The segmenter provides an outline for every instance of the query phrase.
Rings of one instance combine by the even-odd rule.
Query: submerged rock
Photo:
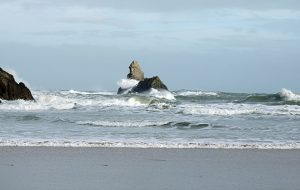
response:
[[[167,86],[162,82],[158,76],[157,76],[150,78],[146,78],[142,81],[139,82],[137,86],[133,87],[134,88],[130,91],[133,92],[138,92],[138,93],[150,90],[151,88],[161,90],[168,90]]]
[[[144,73],[141,68],[138,62],[139,61],[133,60],[129,67],[130,72],[127,76],[128,79],[133,79],[139,81],[138,84],[133,87],[128,88],[124,88],[120,87],[118,90],[118,94],[127,93],[125,92],[134,93],[139,93],[147,91],[149,91],[151,88],[159,90],[168,90],[167,86],[164,84],[158,76],[155,76],[151,78],[144,78]]]
[[[138,61],[134,60],[133,60],[129,67],[130,72],[129,73],[127,76],[128,79],[134,79],[139,81],[143,81],[144,79],[144,73],[141,69],[140,65],[139,65]]]
[[[34,100],[34,99],[30,91],[25,85],[24,83],[20,82],[19,84],[17,83],[12,75],[0,68],[0,99],[9,100],[15,100],[19,99],[28,100]]]
[[[120,87],[119,88],[117,94],[121,94],[125,93],[126,89],[124,89]]]

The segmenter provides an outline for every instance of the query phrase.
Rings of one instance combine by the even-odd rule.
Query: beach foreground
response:
[[[31,190],[36,189],[42,190],[47,189],[73,190],[82,189],[108,189],[112,190],[116,189],[131,190],[136,189],[140,190],[169,189],[173,190],[192,189],[204,189],[208,190],[213,189],[231,190],[236,189],[250,190],[257,189],[276,189],[295,190],[300,188],[300,150],[281,150],[233,149],[169,149],[149,148],[145,149],[131,148],[74,148],[52,147],[0,147],[0,188],[8,190],[15,189]]]

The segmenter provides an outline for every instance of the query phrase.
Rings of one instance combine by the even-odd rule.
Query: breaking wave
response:
[[[296,102],[300,102],[300,95],[298,94],[296,94],[291,91],[286,89],[282,89],[280,93],[277,94],[284,100],[287,101]]]
[[[221,116],[240,115],[283,115],[300,116],[300,95],[288,90],[284,89],[280,92],[275,94],[248,94],[203,92],[201,91],[186,91],[172,92],[152,89],[148,92],[139,94],[130,94],[118,95],[114,92],[104,92],[82,91],[71,90],[67,91],[56,91],[52,92],[46,91],[34,91],[33,94],[35,101],[25,101],[21,100],[11,101],[3,101],[0,105],[0,110],[10,110],[19,111],[26,110],[30,111],[41,110],[58,110],[85,109],[90,110],[113,109],[113,110],[130,108],[134,109],[145,108],[149,110],[154,109],[163,110],[168,109],[175,113],[190,115],[217,115]]]
[[[75,124],[82,125],[98,126],[101,127],[145,127],[158,126],[162,126],[168,123],[164,122],[157,122],[141,120],[142,121],[79,121]]]
[[[271,105],[285,105],[283,104],[290,105],[300,105],[300,95],[298,94],[296,94],[291,91],[286,89],[282,89],[281,92],[274,94],[252,94],[248,95],[244,98],[240,100],[237,100],[234,102],[239,103],[263,103]]]
[[[176,100],[175,96],[170,92],[165,90],[157,90],[152,88],[149,93],[150,96],[153,96],[157,98],[171,100]]]
[[[300,131],[299,125],[300,119],[300,95],[289,90],[283,89],[279,92],[274,94],[256,94],[196,91],[180,91],[170,92],[151,89],[149,92],[140,94],[126,94],[118,95],[114,92],[78,91],[74,90],[52,91],[33,91],[34,101],[7,101],[3,100],[0,104],[0,146],[52,146],[75,147],[122,147],[145,148],[230,148],[245,149],[249,148],[266,149],[300,149],[299,137]]]
[[[112,92],[106,92],[108,91],[104,92],[100,92],[84,91],[69,90],[67,91],[61,91],[60,93],[64,95],[72,94],[87,95],[114,95],[114,93]]]
[[[180,91],[175,94],[178,96],[218,96],[218,93],[214,92],[197,91],[196,91]]]
[[[112,96],[107,93],[100,93],[78,92],[71,91],[69,92],[64,91],[62,92],[33,92],[33,95],[36,101],[26,101],[22,100],[10,101],[4,101],[0,106],[0,110],[32,110],[30,111],[39,110],[49,110],[53,109],[60,110],[64,110],[81,108],[96,107],[107,107],[111,106],[126,107],[145,106],[149,104],[150,100],[145,99],[138,97],[122,97],[120,98],[116,96]],[[91,97],[86,97],[86,95],[94,95]]]
[[[78,125],[84,125],[98,127],[125,127],[123,128],[130,127],[136,127],[134,128],[143,127],[154,127],[171,128],[175,128],[184,130],[195,129],[201,129],[209,127],[216,127],[208,123],[196,123],[185,121],[176,121],[172,122],[168,121],[163,121],[143,120],[137,120],[135,121],[76,121],[75,123]]]
[[[118,86],[123,89],[130,89],[136,86],[139,82],[139,81],[132,79],[121,79],[121,80],[117,82]]]
[[[149,91],[142,93],[138,94],[141,95],[142,95],[154,97],[162,99],[172,100],[176,100],[174,95],[170,92],[166,90],[159,90],[151,88]],[[139,83],[139,81],[132,79],[122,79],[116,84],[122,89],[124,89],[124,92],[121,94],[126,94],[134,87]]]
[[[255,115],[260,116],[271,115],[275,116],[276,115],[299,116],[300,116],[300,109],[296,106],[283,107],[281,106],[270,106],[259,104],[242,104],[228,103],[226,104],[219,104],[197,105],[186,105],[181,107],[179,112],[184,114],[193,115],[214,115],[223,116],[244,115]]]

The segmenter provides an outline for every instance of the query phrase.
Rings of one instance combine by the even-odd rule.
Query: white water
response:
[[[300,143],[288,143],[284,142],[268,143],[263,143],[259,144],[255,143],[247,143],[225,142],[217,142],[213,143],[209,142],[174,142],[166,141],[158,142],[152,141],[146,142],[145,140],[137,141],[133,141],[127,140],[126,142],[122,141],[103,140],[97,141],[86,141],[70,140],[66,141],[65,139],[51,140],[0,140],[0,146],[12,146],[41,147],[45,146],[58,147],[103,147],[126,148],[201,148],[224,149],[300,149]]]
[[[121,80],[117,82],[117,84],[120,88],[125,89],[130,89],[137,85],[139,82],[139,81],[132,79],[121,79]]]
[[[216,96],[219,94],[215,92],[196,91],[182,91],[184,92],[179,92],[178,95],[183,96]]]
[[[83,125],[87,125],[105,127],[145,127],[156,126],[160,126],[168,123],[169,122],[154,121],[140,120],[138,121],[80,121],[76,122],[76,124]]]
[[[243,100],[251,94],[229,94],[233,99],[227,99],[227,95],[222,99],[222,93],[199,93],[203,91],[172,92],[152,90],[143,94],[134,94],[118,95],[114,92],[97,92],[69,90],[69,91],[33,91],[36,101],[4,101],[0,106],[0,146],[45,146],[106,147],[136,147],[145,148],[149,147],[158,148],[232,148],[293,149],[300,148],[300,106],[295,103],[299,95],[287,90],[281,90],[280,97],[284,100],[275,100],[270,104],[269,100],[265,102],[246,102],[240,103],[234,100]],[[293,101],[291,105],[282,101]]]
[[[300,95],[298,94],[296,94],[289,90],[283,88],[280,93],[279,93],[281,97],[285,99],[285,101],[295,101],[300,102]]]
[[[66,95],[70,94],[74,94],[89,95],[113,95],[116,93],[110,92],[105,91],[107,92],[91,92],[79,91],[73,90],[69,90],[67,91],[62,91],[59,93]]]
[[[151,89],[149,93],[150,96],[152,96],[163,99],[172,100],[176,100],[175,96],[170,92],[166,90],[161,90]]]
[[[223,116],[244,115],[257,115],[262,116],[275,115],[273,116],[279,115],[296,116],[300,116],[300,107],[295,105],[285,106],[279,105],[281,106],[270,106],[258,104],[242,104],[228,103],[224,104],[219,104],[197,105],[189,104],[191,105],[185,105],[180,108],[180,111],[185,114],[200,115],[214,115]]]

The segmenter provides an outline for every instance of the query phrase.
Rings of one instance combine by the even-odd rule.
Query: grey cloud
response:
[[[70,36],[78,34],[78,33],[74,31],[62,30],[60,31],[48,31],[32,32],[27,32],[26,34],[30,35],[39,36]]]
[[[300,24],[299,20],[286,20],[282,21],[276,21],[265,23],[260,25],[261,28],[263,28],[274,31],[280,31],[286,33],[292,34],[296,36],[300,39],[299,35],[300,31]]]
[[[11,3],[20,2],[20,0],[1,0],[0,3],[0,4]]]
[[[94,18],[78,17],[71,17],[67,18],[63,18],[57,21],[60,21],[58,22],[73,23],[84,23],[95,24],[99,24],[108,23],[105,20],[105,19],[98,18],[94,17]]]
[[[237,8],[248,9],[264,10],[277,9],[287,9],[300,10],[300,0],[271,0],[267,1],[257,0],[199,0],[153,0],[149,1],[133,0],[72,0],[22,0],[23,5],[28,7],[33,6],[42,6],[40,5],[49,6],[79,6],[96,7],[118,9],[123,9],[135,11],[137,12],[142,11],[160,12],[173,11],[188,11],[193,10],[195,11],[203,9],[219,9],[226,8],[233,9]]]
[[[139,33],[135,31],[113,31],[109,33],[110,37],[116,38],[114,37],[121,38],[137,38],[135,37],[140,36],[140,33]]]
[[[126,29],[131,28],[134,26],[130,23],[125,21],[120,20],[122,19],[110,18],[91,17],[77,16],[79,17],[64,17],[57,19],[57,22],[59,22],[73,24],[83,24],[100,25],[113,26],[119,28]]]

